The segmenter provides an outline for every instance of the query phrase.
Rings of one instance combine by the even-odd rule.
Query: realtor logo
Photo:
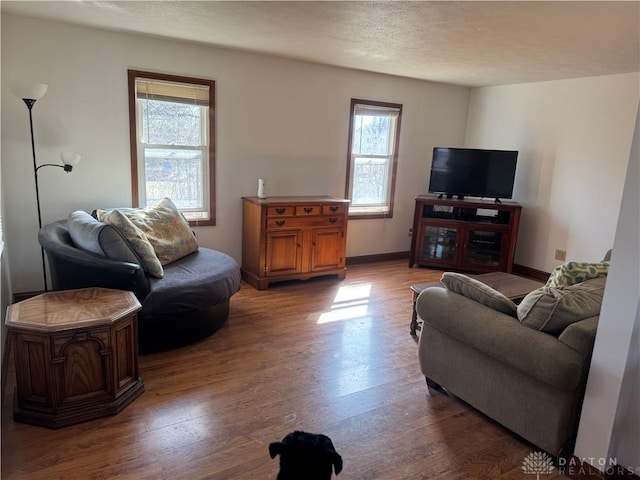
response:
[[[536,480],[540,480],[540,475],[552,474],[554,469],[552,457],[543,452],[532,452],[524,458],[522,469],[525,474],[536,474]]]

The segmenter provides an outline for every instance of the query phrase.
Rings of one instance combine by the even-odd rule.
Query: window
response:
[[[352,99],[351,104],[347,174],[346,195],[351,201],[349,208],[350,218],[383,218],[392,217],[399,138],[402,105],[364,100]]]
[[[145,207],[156,203],[166,197],[170,197],[192,224],[205,225],[215,225],[215,200],[214,109],[215,81],[129,70],[129,95],[133,205]]]

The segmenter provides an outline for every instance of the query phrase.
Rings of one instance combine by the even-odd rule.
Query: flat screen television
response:
[[[429,186],[429,192],[445,195],[449,198],[456,196],[461,199],[467,196],[496,198],[494,199],[512,199],[518,151],[436,147],[433,151],[433,156]]]

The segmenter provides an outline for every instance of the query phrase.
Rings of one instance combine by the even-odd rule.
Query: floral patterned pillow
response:
[[[168,197],[153,206],[139,209],[123,210],[123,214],[143,233],[152,247],[161,265],[167,265],[197,250],[198,244],[187,221],[172,201]]]
[[[156,254],[152,245],[144,232],[140,229],[121,211],[116,209],[111,211],[97,210],[98,220],[110,225],[119,230],[139,257],[141,261],[141,265],[144,270],[151,275],[157,278],[163,278],[164,274],[163,268]]]

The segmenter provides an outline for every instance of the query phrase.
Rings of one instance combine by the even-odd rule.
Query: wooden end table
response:
[[[490,272],[490,273],[467,276],[476,279],[500,292],[515,303],[519,303],[527,294],[536,289],[544,286],[544,283],[504,272]],[[410,331],[411,335],[416,335],[416,330],[419,328],[417,319],[416,304],[417,299],[420,293],[427,288],[434,287],[444,287],[440,281],[414,285],[410,287],[413,293],[413,306],[412,317],[410,325]]]
[[[9,344],[14,346],[16,385],[14,401],[14,417],[16,421],[53,428],[57,428],[118,413],[144,392],[144,385],[138,371],[137,326],[136,314],[142,307],[132,292],[99,288],[87,288],[45,293],[12,305],[8,307],[5,323],[8,329]]]

